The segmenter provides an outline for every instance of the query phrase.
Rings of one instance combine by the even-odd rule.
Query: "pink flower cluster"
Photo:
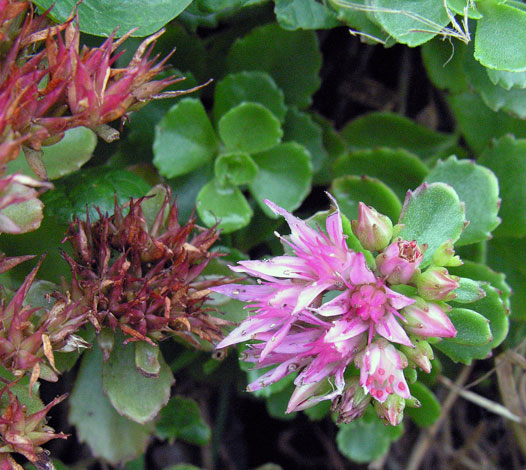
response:
[[[431,337],[455,337],[456,330],[441,305],[417,296],[409,297],[398,292],[392,287],[397,284],[415,284],[423,257],[421,248],[414,241],[392,240],[392,224],[384,224],[387,232],[374,227],[376,211],[360,203],[359,219],[352,224],[358,239],[372,236],[367,245],[378,251],[376,266],[368,266],[365,254],[348,248],[339,210],[327,216],[325,231],[316,229],[269,201],[264,201],[273,212],[284,217],[291,228],[291,235],[280,238],[290,249],[291,254],[260,261],[241,261],[231,270],[258,278],[256,284],[232,284],[215,287],[211,290],[248,303],[247,308],[253,313],[216,346],[220,348],[252,340],[243,354],[243,360],[254,363],[257,369],[272,367],[247,387],[249,391],[261,389],[296,371],[295,390],[289,402],[287,412],[297,411],[311,407],[323,400],[331,400],[342,421],[349,421],[362,415],[371,400],[376,403],[377,411],[394,426],[401,420],[405,400],[412,398],[403,370],[409,366],[418,366],[429,373],[432,352],[424,338]],[[451,291],[459,285],[452,277],[446,295],[454,295]]]

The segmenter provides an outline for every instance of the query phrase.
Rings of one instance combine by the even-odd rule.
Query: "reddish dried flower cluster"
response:
[[[146,39],[140,46],[126,68],[112,68],[120,54],[113,54],[129,34],[115,42],[113,34],[98,48],[79,47],[79,30],[75,17],[58,26],[47,26],[45,16],[35,16],[30,2],[17,0],[0,0],[0,169],[5,167],[7,162],[17,157],[22,146],[38,151],[41,146],[55,142],[61,138],[64,131],[77,126],[85,126],[96,130],[103,137],[113,140],[118,137],[118,131],[109,132],[99,126],[124,116],[129,111],[153,99],[173,96],[191,91],[160,93],[165,87],[181,79],[168,78],[156,81],[151,80],[164,69],[167,58],[156,64],[157,58],[149,59],[155,41],[162,31]],[[43,176],[41,167],[36,162],[33,167],[39,176]],[[40,52],[33,52],[41,46]]]
[[[196,226],[194,216],[184,225],[179,224],[176,203],[170,204],[171,196],[168,190],[164,200],[152,224],[148,226],[141,205],[146,198],[134,200],[122,206],[115,204],[114,214],[110,216],[99,213],[100,219],[96,222],[76,220],[69,228],[68,238],[75,251],[75,259],[63,254],[73,270],[72,297],[83,301],[90,320],[99,331],[102,327],[120,328],[129,341],[143,340],[151,343],[167,335],[181,336],[198,346],[197,337],[210,342],[222,339],[220,327],[228,322],[208,315],[209,309],[203,306],[210,292],[209,288],[225,283],[225,279],[211,278],[206,279],[200,276],[210,260],[219,254],[207,251],[218,238],[218,232],[213,228],[204,230]]]

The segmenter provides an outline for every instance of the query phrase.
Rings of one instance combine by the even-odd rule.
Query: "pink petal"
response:
[[[394,342],[408,346],[413,348],[413,345],[406,333],[393,314],[387,312],[384,316],[382,320],[377,324],[375,328],[376,332],[388,340]]]

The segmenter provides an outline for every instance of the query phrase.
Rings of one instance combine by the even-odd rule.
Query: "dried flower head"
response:
[[[220,254],[208,251],[219,235],[215,228],[203,229],[197,226],[193,215],[185,225],[179,225],[176,202],[172,203],[169,189],[150,226],[146,221],[142,205],[146,198],[134,199],[121,206],[116,201],[113,215],[99,213],[100,219],[92,223],[88,215],[86,221],[76,219],[70,226],[67,237],[74,250],[74,259],[64,254],[73,271],[72,296],[82,302],[90,320],[99,332],[103,327],[120,328],[130,342],[140,340],[152,343],[168,335],[180,336],[198,346],[197,337],[210,342],[222,339],[221,327],[228,322],[209,315],[210,308],[204,305],[210,293],[210,288],[228,281],[223,279],[207,278],[200,276],[211,259]]]

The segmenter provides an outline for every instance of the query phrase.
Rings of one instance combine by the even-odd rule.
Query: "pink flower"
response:
[[[381,253],[376,257],[377,268],[390,284],[404,284],[409,282],[416,270],[423,260],[423,253],[420,249],[415,241],[407,241],[400,238],[392,243]]]
[[[446,268],[442,267],[433,267],[428,269],[417,277],[416,284],[420,296],[427,300],[437,301],[444,300],[451,300],[457,296],[453,291],[459,287],[459,276],[451,276]]]
[[[421,298],[417,298],[415,303],[404,308],[402,312],[407,322],[406,330],[416,335],[423,337],[443,337],[450,338],[456,336],[456,329],[449,318],[441,307],[437,303],[431,302],[427,302]]]
[[[379,251],[383,249],[388,245],[393,233],[393,226],[391,220],[386,216],[379,213],[373,208],[368,206],[359,201],[358,210],[358,219],[352,221],[352,230],[359,240],[361,244],[366,250]]]
[[[388,396],[394,393],[403,398],[409,399],[411,396],[402,370],[407,366],[407,360],[403,358],[398,350],[384,339],[378,339],[366,347],[355,359],[355,364],[360,370],[360,383],[364,389],[368,391],[377,401],[384,402]]]

